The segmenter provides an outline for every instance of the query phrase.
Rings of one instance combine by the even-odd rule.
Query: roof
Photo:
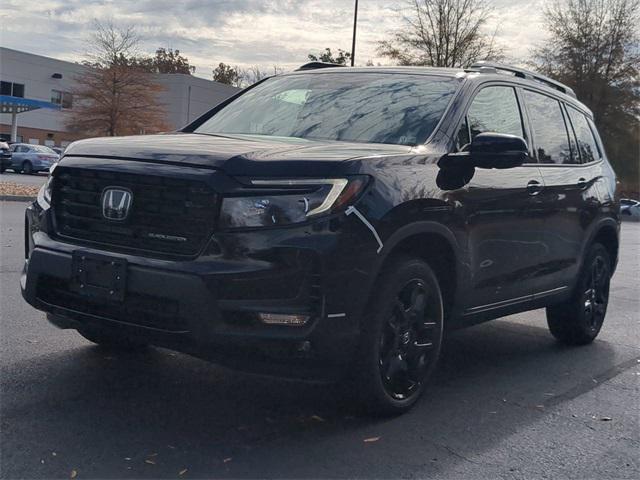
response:
[[[0,113],[20,113],[41,108],[45,108],[59,110],[61,109],[60,105],[45,101],[5,95],[0,95]]]

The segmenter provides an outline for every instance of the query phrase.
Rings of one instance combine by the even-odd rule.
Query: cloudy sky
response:
[[[196,75],[210,78],[212,67],[221,62],[242,66],[258,65],[264,67],[275,65],[291,68],[304,62],[309,52],[322,50],[326,47],[350,49],[354,0],[3,0],[0,15],[0,45],[16,49],[72,61],[81,59],[85,52],[84,41],[89,33],[94,19],[103,20],[109,19],[118,25],[134,25],[142,39],[141,49],[150,53],[160,46],[178,49],[197,67]],[[496,10],[489,29],[498,28],[498,38],[508,56],[515,60],[527,57],[530,48],[545,38],[540,13],[545,0],[489,0]],[[360,0],[357,54],[357,63],[363,64],[370,59],[377,63],[389,63],[376,55],[376,44],[401,25],[401,10],[405,0]]]

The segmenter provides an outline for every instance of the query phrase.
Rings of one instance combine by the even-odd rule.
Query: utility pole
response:
[[[352,45],[351,54],[351,66],[353,67],[355,65],[355,61],[356,39],[357,24],[358,8],[358,0],[355,0],[354,18],[353,33]]]

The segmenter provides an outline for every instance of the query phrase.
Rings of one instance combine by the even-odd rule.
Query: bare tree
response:
[[[278,75],[284,72],[284,69],[274,64],[271,72],[257,65],[251,66],[247,68],[241,68],[237,66],[233,67],[224,63],[220,63],[213,71],[213,80],[222,83],[234,86],[240,88],[245,88],[254,84],[262,80],[267,77]]]
[[[285,70],[277,65],[273,65],[272,70],[267,70],[259,66],[255,65],[244,69],[238,69],[240,84],[243,88],[254,84],[268,77],[278,75],[283,73]]]
[[[545,8],[546,27],[550,34],[549,39],[534,52],[534,64],[538,70],[571,86],[579,97],[594,113],[595,119],[616,170],[636,191],[640,190],[639,182],[640,134],[640,38],[637,26],[640,22],[640,0],[555,0]]]
[[[162,87],[153,81],[153,76],[145,72],[136,62],[137,47],[140,41],[132,28],[122,29],[110,23],[102,24],[96,22],[95,30],[91,37],[84,73],[75,78],[76,86],[72,92],[75,98],[74,106],[69,115],[67,126],[70,130],[89,136],[110,136],[156,132],[169,129],[164,120],[165,114],[163,107],[158,103],[158,94],[162,91]]]
[[[492,9],[486,0],[406,0],[407,6],[403,14],[404,27],[396,32],[391,39],[379,43],[379,54],[392,59],[403,65],[417,65],[443,67],[464,67],[478,60],[499,59],[502,55],[502,50],[496,46],[495,34],[486,33],[486,25],[492,14]]]

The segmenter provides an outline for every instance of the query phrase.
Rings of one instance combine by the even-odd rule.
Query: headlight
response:
[[[259,227],[276,226],[303,222],[311,218],[338,210],[358,195],[366,185],[368,177],[360,176],[359,177],[328,179],[294,179],[276,180],[254,179],[250,183],[254,190],[248,189],[243,196],[223,198],[220,220],[221,226],[226,228]]]
[[[53,164],[49,170],[49,174],[47,180],[41,189],[39,193],[48,205],[51,203],[51,197],[53,182],[53,176],[52,174],[58,164]]]

